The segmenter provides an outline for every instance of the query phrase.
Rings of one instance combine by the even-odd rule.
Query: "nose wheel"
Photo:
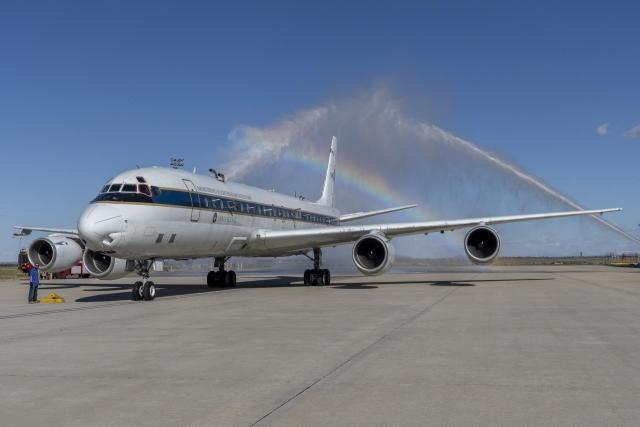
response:
[[[156,289],[155,284],[151,281],[147,281],[144,283],[138,280],[133,286],[132,293],[132,297],[134,301],[138,301],[142,300],[149,301],[155,299],[156,293]]]
[[[155,299],[156,293],[155,283],[149,280],[149,271],[152,261],[141,261],[136,263],[136,270],[143,280],[135,282],[132,289],[132,299],[135,301],[143,300],[148,301]]]

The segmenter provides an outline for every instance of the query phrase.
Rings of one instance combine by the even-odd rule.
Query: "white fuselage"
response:
[[[96,198],[88,206],[78,220],[78,232],[89,249],[106,253],[118,258],[133,259],[172,258],[192,258],[218,256],[274,256],[304,253],[308,248],[289,252],[280,250],[274,251],[247,243],[264,229],[279,230],[324,227],[338,224],[339,212],[334,208],[293,197],[237,183],[222,182],[214,177],[194,174],[180,170],[154,167],[126,171],[111,179]]]

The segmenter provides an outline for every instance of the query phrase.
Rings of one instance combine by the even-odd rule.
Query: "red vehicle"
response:
[[[75,277],[76,278],[87,278],[91,275],[84,269],[82,261],[79,261],[76,265],[61,271],[52,274],[52,278],[57,279],[62,279]]]
[[[25,249],[21,249],[19,253],[18,260],[18,269],[22,271],[23,273],[28,274],[29,272],[33,267],[28,258],[27,252]]]

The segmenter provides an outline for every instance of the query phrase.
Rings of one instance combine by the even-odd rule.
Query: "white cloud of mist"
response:
[[[604,123],[597,127],[596,132],[598,136],[604,136],[606,135],[608,131],[609,123]]]
[[[630,139],[640,139],[640,124],[628,130],[624,133],[624,137]]]
[[[435,125],[418,120],[405,111],[402,100],[383,89],[298,112],[271,126],[263,128],[239,126],[229,134],[233,154],[224,169],[229,178],[291,194],[305,194],[310,200],[319,197],[324,170],[293,159],[326,157],[332,134],[339,138],[337,165],[337,206],[344,212],[382,208],[398,203],[417,203],[424,208],[414,213],[406,212],[375,218],[370,222],[438,219],[565,210],[580,208],[575,202],[527,172],[494,154]],[[592,218],[578,218],[507,225],[500,227],[505,255],[563,255],[603,253],[608,251],[637,250],[637,246],[624,239],[614,230]],[[416,257],[433,257],[464,255],[461,242],[465,232],[454,232],[454,240],[438,235],[420,236],[393,240],[401,254]],[[361,187],[350,182],[353,170],[365,170],[372,181],[363,184],[387,189],[376,198],[364,193]]]

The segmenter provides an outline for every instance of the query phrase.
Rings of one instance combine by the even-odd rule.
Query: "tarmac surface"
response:
[[[184,426],[339,426],[640,426],[640,270],[607,267],[547,266],[543,267],[498,267],[482,272],[465,269],[365,277],[335,277],[331,287],[300,287],[300,277],[239,275],[238,288],[210,290],[202,277],[162,277],[155,279],[159,295],[154,302],[130,302],[129,278],[114,282],[63,280],[42,283],[39,297],[56,292],[67,298],[64,304],[26,304],[27,282],[0,281],[0,425],[7,426],[177,425]]]

